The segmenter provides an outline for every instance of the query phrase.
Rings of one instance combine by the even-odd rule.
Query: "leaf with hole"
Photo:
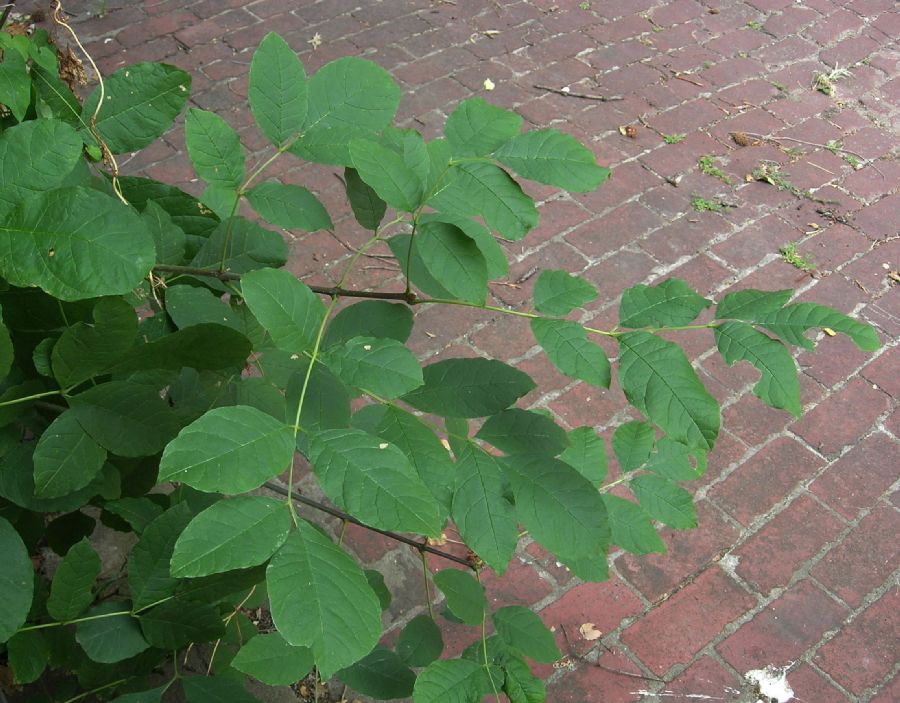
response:
[[[298,530],[293,532],[269,564],[266,579],[273,621],[286,641],[295,646],[307,646],[312,650],[316,665],[322,676],[329,677],[338,670],[350,665],[371,651],[381,635],[381,610],[378,600],[358,565],[338,546],[309,523],[302,521]]]

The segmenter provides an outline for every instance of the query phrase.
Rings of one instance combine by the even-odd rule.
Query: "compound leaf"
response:
[[[180,578],[203,576],[258,565],[267,560],[286,541],[290,527],[290,514],[283,502],[260,496],[239,496],[232,499],[219,501],[197,515],[179,536],[174,548],[170,567],[172,575]]]
[[[256,488],[269,479],[286,470],[292,460],[294,444],[290,427],[258,409],[247,406],[232,406],[212,409],[184,428],[166,448],[161,459],[158,481],[178,481],[207,492],[242,493]]]
[[[248,97],[252,113],[259,129],[277,148],[300,131],[306,118],[308,106],[308,89],[306,75],[301,61],[283,38],[271,31],[263,39],[254,53],[249,72]]]
[[[379,602],[358,565],[338,546],[311,524],[303,521],[297,531],[293,532],[269,564],[266,579],[274,623],[287,642],[296,646],[308,646],[313,652],[316,665],[322,676],[329,677],[336,671],[353,663],[370,652],[381,636],[381,611]]]

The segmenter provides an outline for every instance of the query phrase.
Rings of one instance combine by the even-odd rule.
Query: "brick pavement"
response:
[[[73,0],[65,4],[104,72],[139,60],[163,60],[189,70],[194,78],[193,104],[217,111],[239,130],[248,149],[263,150],[245,102],[250,52],[266,32],[277,29],[299,52],[309,72],[346,53],[365,56],[389,69],[406,90],[399,118],[432,138],[458,100],[477,93],[521,112],[532,127],[555,125],[586,141],[614,174],[596,193],[574,197],[536,186],[543,223],[524,242],[510,245],[512,286],[493,286],[495,303],[526,307],[535,269],[560,266],[583,274],[605,293],[588,316],[608,322],[622,287],[671,275],[683,277],[706,294],[719,295],[735,286],[798,287],[801,298],[836,306],[878,326],[886,347],[876,356],[862,355],[843,339],[822,339],[819,355],[799,354],[806,416],[796,422],[749,397],[756,372],[725,368],[705,338],[687,346],[705,381],[723,404],[726,427],[698,492],[701,527],[688,533],[663,532],[671,553],[641,558],[614,552],[608,584],[580,584],[535,545],[523,545],[508,576],[488,579],[491,596],[530,605],[556,630],[567,657],[550,675],[549,701],[755,700],[741,676],[751,668],[792,665],[789,678],[798,701],[896,701],[898,662],[898,477],[900,296],[890,272],[900,268],[898,133],[900,129],[900,11],[893,0],[593,0],[405,1],[343,0]],[[421,311],[414,347],[418,353],[494,354],[533,374],[543,393],[529,398],[536,406],[552,408],[569,425],[593,424],[605,435],[623,418],[621,393],[586,388],[560,377],[531,345],[527,332],[505,317],[489,318],[462,310]],[[396,596],[390,615],[398,626],[423,609],[418,562],[408,551],[353,530],[347,540],[364,560],[384,569]],[[125,169],[196,189],[179,128],[125,164]],[[292,270],[310,280],[323,279],[346,251],[327,234],[292,236]],[[342,238],[358,241],[335,178],[288,164],[271,175],[314,186],[329,208]],[[791,184],[814,192],[815,201],[745,178],[763,158],[779,163]],[[781,260],[777,249],[790,241],[815,263],[815,273],[807,275]],[[851,70],[831,97],[811,89],[815,76],[840,66]],[[624,97],[605,103],[563,97],[533,88],[534,84]],[[693,211],[691,201],[698,196],[734,204],[720,213]],[[740,147],[730,137],[736,130],[781,140]],[[699,172],[697,161],[708,154],[732,183]],[[451,650],[460,651],[471,632],[448,628]],[[589,621],[604,634],[600,641],[584,641],[578,627]],[[368,286],[389,282],[393,273],[374,269],[365,273]],[[854,153],[845,158],[820,146],[833,139]],[[633,140],[619,134],[623,124],[638,128]],[[489,95],[482,88],[487,77],[497,86]],[[668,145],[663,134],[685,137]]]

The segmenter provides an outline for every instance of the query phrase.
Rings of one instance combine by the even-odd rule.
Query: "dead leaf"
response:
[[[602,632],[594,627],[594,623],[588,622],[583,624],[579,627],[579,631],[583,639],[587,641],[593,641],[602,637]]]
[[[888,273],[888,277],[892,280],[897,283],[900,283],[900,273],[897,272],[899,271],[889,271]]]
[[[733,141],[740,146],[744,147],[749,146],[753,144],[753,142],[748,135],[744,132],[739,131],[731,134]]]
[[[836,332],[832,329],[824,326],[823,330],[825,334],[831,337],[835,337],[836,336]]]
[[[442,532],[439,538],[427,538],[427,544],[431,546],[442,546],[447,544],[447,539],[446,534]]]

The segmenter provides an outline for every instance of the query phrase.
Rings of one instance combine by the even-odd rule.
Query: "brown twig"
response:
[[[674,78],[684,81],[699,87],[708,87],[704,84],[696,81],[686,77],[680,72],[672,71],[672,74]]]
[[[762,141],[773,143],[780,146],[779,141],[789,141],[817,148],[836,151],[847,154],[856,158],[863,162],[869,161],[869,165],[883,178],[885,178],[884,173],[875,166],[874,160],[867,159],[858,153],[835,145],[831,145],[813,142],[788,136],[768,137],[764,135],[747,132],[743,132],[747,136]]]
[[[426,552],[465,566],[474,570],[472,564],[465,559],[432,547],[424,542],[420,542],[400,534],[367,525],[348,513],[306,497],[296,491],[287,489],[276,483],[269,481],[264,484],[266,488],[285,496],[289,495],[295,501],[331,515],[342,520],[356,525],[412,547],[421,553]]]
[[[556,88],[535,84],[534,88],[547,91],[553,93],[567,97],[604,102],[619,101],[624,100],[624,96],[619,95],[615,96],[605,96],[575,92],[571,91],[566,88]]]
[[[417,301],[414,293],[382,291],[366,291],[342,288],[337,286],[327,287],[312,285],[308,287],[315,293],[332,297],[349,297],[390,300],[398,300],[412,305]],[[223,281],[233,281],[240,280],[241,275],[235,273],[187,266],[165,265],[158,265],[152,271],[156,273],[170,273],[214,278]]]

